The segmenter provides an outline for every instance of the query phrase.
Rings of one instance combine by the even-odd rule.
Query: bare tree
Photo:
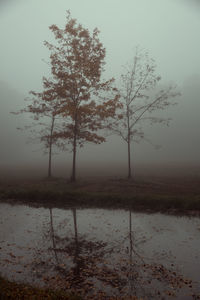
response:
[[[136,53],[134,57],[133,63],[127,66],[125,72],[121,77],[119,91],[120,97],[120,101],[122,105],[111,128],[119,136],[127,143],[128,157],[128,178],[132,178],[131,163],[131,143],[134,141],[138,142],[145,137],[143,128],[148,120],[150,124],[157,123],[169,124],[170,119],[156,116],[158,110],[162,110],[168,107],[169,105],[174,104],[171,99],[181,94],[175,88],[175,86],[172,85],[162,89],[158,89],[158,82],[160,81],[161,77],[156,74],[156,68],[155,61],[149,57],[148,53],[136,48]]]

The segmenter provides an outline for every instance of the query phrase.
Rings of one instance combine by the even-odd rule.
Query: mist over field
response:
[[[56,300],[91,299],[166,299],[189,300],[200,299],[200,279],[199,275],[200,257],[200,50],[200,0],[4,0],[0,0],[0,299],[52,299]]]
[[[136,175],[179,176],[199,176],[200,158],[199,160],[200,138],[199,134],[200,122],[199,114],[200,108],[200,103],[199,99],[200,91],[200,76],[196,75],[189,78],[183,82],[182,95],[178,100],[178,105],[175,106],[162,113],[172,118],[170,126],[163,126],[155,125],[146,129],[146,131],[149,141],[143,141],[139,144],[133,143],[132,157]],[[46,176],[47,168],[47,161],[48,157],[43,152],[42,145],[35,141],[31,142],[26,130],[20,130],[15,128],[22,128],[30,122],[29,118],[24,114],[19,116],[10,114],[13,108],[13,102],[16,101],[19,106],[14,106],[19,110],[24,103],[23,96],[16,90],[11,88],[6,84],[1,81],[1,99],[6,100],[6,105],[2,106],[0,111],[1,141],[1,156],[0,161],[2,173],[1,177],[37,177],[42,177]],[[78,151],[78,176],[82,178],[90,176],[126,176],[127,163],[126,158],[127,153],[126,144],[119,137],[113,136],[109,136],[106,143],[99,145],[87,145]],[[59,152],[58,149],[53,157],[53,174],[57,176],[69,177],[71,172],[71,151]],[[157,149],[154,145],[160,145],[161,147]]]
[[[166,85],[170,82],[175,84],[182,95],[176,99],[177,105],[170,107],[157,115],[172,118],[169,126],[154,125],[144,127],[146,138],[138,144],[133,143],[131,153],[133,169],[138,175],[152,174],[161,175],[187,174],[199,176],[200,158],[199,154],[200,150],[200,114],[200,43],[198,37],[200,26],[200,12],[199,1],[144,1],[109,1],[83,1],[42,1],[12,1],[0,1],[1,48],[0,91],[0,139],[1,143],[0,156],[1,177],[37,176],[42,177],[46,174],[48,157],[43,152],[42,145],[36,141],[32,141],[27,131],[18,129],[30,124],[30,116],[26,114],[17,115],[9,114],[25,107],[24,99],[30,90],[41,91],[42,87],[42,76],[49,74],[49,53],[43,44],[44,40],[54,42],[48,26],[55,23],[62,27],[65,21],[65,13],[67,9],[71,10],[72,17],[91,30],[96,27],[100,30],[100,39],[106,49],[105,78],[115,77],[118,83],[124,65],[133,59],[135,47],[139,44],[142,48],[146,49],[155,60],[157,65],[157,72],[162,78],[162,84]],[[112,135],[107,137],[107,142],[100,145],[87,144],[83,148],[78,150],[77,163],[77,173],[79,177],[90,176],[126,176],[127,160],[127,146],[119,137]],[[72,155],[71,151],[60,152],[53,156],[52,165],[53,174],[57,176],[70,176],[72,160]]]

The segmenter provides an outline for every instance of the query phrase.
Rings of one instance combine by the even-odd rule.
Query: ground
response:
[[[129,180],[125,178],[113,177],[108,178],[98,177],[94,178],[86,178],[73,183],[66,179],[60,178],[53,178],[13,180],[5,180],[0,182],[0,199],[14,201],[19,200],[33,203],[34,202],[44,206],[48,206],[48,204],[59,207],[71,206],[110,207],[129,208],[138,210],[169,211],[179,210],[200,213],[200,181],[198,177],[139,177]]]

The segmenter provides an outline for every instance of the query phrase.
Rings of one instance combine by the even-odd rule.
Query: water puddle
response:
[[[13,206],[1,203],[0,208],[0,273],[10,279],[19,282],[26,282],[38,286],[69,289],[76,291],[88,299],[108,299],[115,296],[120,297],[136,296],[143,299],[167,299],[175,297],[177,299],[200,299],[197,295],[200,294],[200,218],[178,217],[159,214],[145,214],[122,210],[88,209],[73,209],[65,210],[60,209],[32,208],[21,205]]]

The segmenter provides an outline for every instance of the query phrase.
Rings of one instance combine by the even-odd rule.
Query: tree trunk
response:
[[[74,127],[74,132],[73,147],[73,156],[72,171],[71,182],[75,182],[76,180],[76,160],[77,144],[77,116],[75,116]]]
[[[52,150],[52,143],[50,143],[49,150],[49,157],[48,172],[48,176],[49,178],[52,177],[51,164]]]
[[[55,118],[56,117],[52,116],[52,121],[50,133],[49,149],[49,157],[48,172],[48,177],[51,178],[52,176],[52,152],[53,136],[54,124]]]
[[[128,152],[128,179],[131,179],[132,175],[131,174],[131,165],[130,150],[131,137],[130,130],[130,122],[129,109],[129,105],[127,105],[127,124],[128,134],[127,138]]]
[[[131,164],[130,149],[130,139],[128,139],[128,179],[131,179],[132,178],[131,169]]]
[[[76,180],[76,135],[74,135],[73,148],[73,158],[72,171],[71,182],[75,182]]]

